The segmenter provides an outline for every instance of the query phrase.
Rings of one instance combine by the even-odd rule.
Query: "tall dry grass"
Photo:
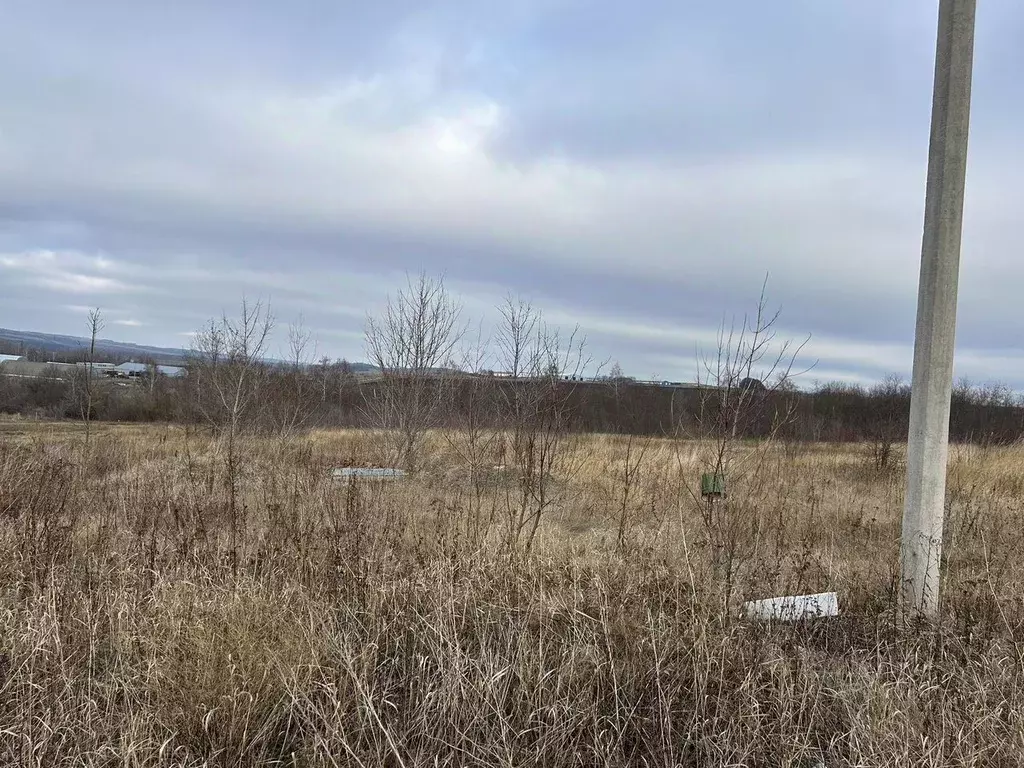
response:
[[[639,445],[604,435],[573,442],[572,478],[554,476],[537,539],[528,550],[508,534],[511,470],[468,473],[448,435],[428,439],[422,475],[402,483],[338,483],[327,474],[338,462],[374,461],[379,439],[362,432],[318,432],[296,440],[247,440],[242,449],[240,535],[231,542],[226,467],[217,441],[174,428],[96,427],[88,450],[72,425],[46,430],[16,423],[0,440],[0,748],[0,766],[564,766],[995,766],[1024,764],[1024,678],[1020,559],[1023,450],[964,448],[952,452],[945,619],[939,628],[901,628],[892,614],[902,483],[899,467],[876,470],[868,447],[747,448],[761,467],[731,489],[728,512],[712,531],[693,492],[700,470],[700,445],[661,440]],[[741,599],[824,589],[840,592],[842,617],[803,625],[754,625],[734,618]],[[714,562],[724,541],[731,561],[728,591]]]

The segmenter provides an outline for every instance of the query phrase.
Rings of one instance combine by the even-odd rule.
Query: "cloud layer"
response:
[[[873,380],[891,371],[910,374],[935,29],[933,3],[736,3],[694,10],[652,0],[629,7],[533,0],[502,10],[464,2],[382,2],[354,12],[329,2],[177,4],[174,9],[109,0],[95,4],[13,3],[0,34],[0,326],[73,333],[84,328],[82,306],[103,306],[125,340],[170,345],[246,295],[269,297],[282,321],[303,314],[325,354],[360,358],[362,321],[412,269],[444,274],[478,317],[510,290],[527,295],[558,321],[586,328],[596,358],[616,357],[634,375],[692,379],[695,348],[712,343],[720,320],[751,310],[767,272],[770,301],[783,306],[782,333],[813,336],[806,355],[820,360],[815,377]],[[1018,351],[1013,297],[1024,267],[1014,251],[1015,192],[1024,163],[1014,140],[1020,116],[1023,9],[994,0],[980,13],[961,293],[958,374],[1024,385],[1024,356]]]

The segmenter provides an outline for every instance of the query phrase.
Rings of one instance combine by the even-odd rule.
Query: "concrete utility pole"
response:
[[[939,607],[939,566],[941,558],[960,251],[968,141],[976,0],[940,0],[923,238],[915,342],[908,448],[906,496],[901,543],[902,592],[905,609],[916,616],[936,617]]]

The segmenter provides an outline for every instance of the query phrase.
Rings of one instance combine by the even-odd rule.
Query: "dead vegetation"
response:
[[[892,612],[902,488],[898,473],[878,468],[869,446],[738,445],[764,468],[738,477],[728,496],[729,585],[716,565],[722,540],[688,490],[700,476],[704,447],[692,441],[583,436],[564,449],[580,453],[551,466],[550,493],[533,538],[515,536],[518,478],[499,471],[474,472],[463,445],[444,432],[424,435],[420,473],[405,482],[332,481],[327,470],[342,460],[381,462],[387,442],[360,431],[318,432],[291,439],[240,437],[238,466],[225,461],[223,440],[175,428],[93,425],[89,446],[81,439],[84,426],[7,422],[0,440],[0,764],[14,766],[412,766],[417,765],[884,766],[1020,765],[1024,760],[1024,665],[1022,659],[1020,449],[969,447],[952,452],[945,618],[939,628],[900,628]],[[805,626],[754,626],[733,618],[738,600],[776,594],[838,590],[843,616]]]
[[[267,307],[243,303],[240,319],[215,321],[198,340],[186,390],[203,417],[179,426],[128,427],[97,423],[0,421],[0,646],[0,766],[957,766],[1024,764],[1024,609],[1021,605],[1021,447],[962,446],[951,454],[944,613],[940,626],[908,626],[895,611],[903,459],[895,427],[867,443],[822,444],[793,429],[798,405],[790,380],[798,347],[776,342],[763,295],[753,316],[723,327],[717,355],[703,358],[705,384],[695,409],[672,406],[659,436],[588,434],[579,417],[578,379],[589,366],[584,337],[549,327],[530,303],[509,296],[493,339],[470,337],[444,284],[421,275],[367,323],[368,346],[382,372],[360,406],[372,430],[310,430],[312,409],[329,389],[301,383],[308,335],[293,328],[289,364],[273,370],[258,363],[271,322]],[[842,615],[805,624],[756,624],[736,618],[746,598],[837,591]],[[334,479],[332,467],[381,467],[397,463],[410,472],[403,480]],[[616,423],[635,424],[642,414],[615,374],[611,380]],[[479,370],[487,359],[515,377],[457,378],[457,369]],[[725,488],[712,504],[701,495],[704,474]]]

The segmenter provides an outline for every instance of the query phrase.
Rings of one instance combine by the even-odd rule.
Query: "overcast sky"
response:
[[[481,318],[508,290],[529,297],[556,323],[583,327],[595,358],[616,358],[629,375],[691,380],[696,348],[712,344],[720,321],[752,309],[766,273],[783,336],[812,336],[804,360],[818,363],[808,379],[876,380],[891,372],[910,376],[937,12],[935,0],[799,0],[687,3],[651,0],[623,3],[574,0],[450,1],[227,0],[204,2],[0,0],[0,327],[84,335],[86,307],[103,308],[109,338],[180,347],[205,319],[235,307],[242,296],[269,298],[282,324],[303,316],[324,355],[363,360],[363,321],[413,270],[445,275],[473,318]],[[979,11],[959,315],[957,375],[1024,388],[1020,298],[1024,283],[1019,227],[1024,171],[1024,7],[1014,0],[986,0]]]

